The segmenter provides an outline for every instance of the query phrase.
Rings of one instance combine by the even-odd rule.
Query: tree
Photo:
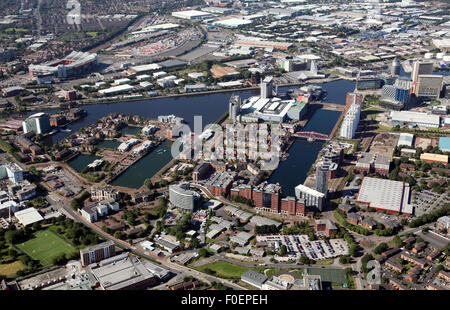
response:
[[[393,239],[393,241],[395,245],[395,246],[399,248],[403,246],[403,242],[399,236],[397,234]]]
[[[349,264],[350,262],[350,257],[348,256],[341,256],[339,259],[339,263],[344,264]]]
[[[208,252],[205,248],[201,248],[197,250],[197,252],[200,258],[201,257],[207,257],[208,253]]]
[[[376,254],[380,254],[388,250],[389,249],[389,245],[388,247],[387,243],[383,242],[381,243],[372,251]]]
[[[199,248],[200,247],[200,243],[198,239],[196,238],[192,238],[191,242],[190,243],[191,247],[195,248]]]
[[[62,254],[59,254],[52,259],[52,263],[55,265],[63,265],[67,262],[67,258],[65,253],[60,253]]]
[[[311,261],[315,262],[314,261],[310,259],[306,256],[302,255],[304,256],[301,256],[299,260],[301,262],[299,263],[306,264],[311,264]]]
[[[279,254],[281,255],[279,256],[283,256],[286,255],[287,251],[287,249],[286,245],[282,245],[280,248]]]

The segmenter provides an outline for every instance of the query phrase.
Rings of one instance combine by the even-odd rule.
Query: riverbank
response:
[[[125,102],[131,102],[152,100],[159,99],[182,97],[186,97],[212,94],[223,93],[246,91],[252,91],[259,90],[261,87],[250,86],[252,87],[247,87],[224,89],[220,89],[205,91],[186,93],[172,94],[153,96],[147,97],[125,98],[121,98],[110,100],[93,100],[77,102],[80,107],[83,106],[98,104],[109,104]],[[277,86],[282,88],[285,87],[299,86],[311,84],[319,84],[332,82],[340,80],[347,80],[342,77],[333,77],[325,79],[317,80],[310,80],[293,83],[278,84]],[[59,104],[54,104],[54,105],[34,107],[27,107],[26,112],[40,110],[49,110],[60,109]]]

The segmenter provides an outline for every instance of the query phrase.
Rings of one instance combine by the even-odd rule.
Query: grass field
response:
[[[15,275],[19,270],[25,269],[25,266],[19,261],[14,262],[9,264],[0,264],[0,275],[2,275],[8,277]]]
[[[206,273],[205,270],[208,269],[212,270],[214,275],[221,278],[234,279],[239,279],[244,272],[250,269],[260,273],[264,275],[264,270],[269,268],[260,267],[256,267],[250,268],[237,265],[223,261],[218,261],[216,262],[207,264],[200,266],[195,267],[191,266],[190,267]],[[279,269],[269,269],[267,274],[271,275],[279,271]]]
[[[48,266],[52,264],[52,259],[59,254],[63,253],[70,254],[77,249],[71,245],[67,242],[52,232],[47,229],[43,231],[39,231],[34,234],[32,238],[23,243],[16,245],[18,248],[34,259],[39,260],[42,266]]]
[[[341,284],[341,285],[348,282],[345,270],[341,269],[321,269],[312,268],[308,269],[308,274],[315,275],[320,275],[322,281]]]

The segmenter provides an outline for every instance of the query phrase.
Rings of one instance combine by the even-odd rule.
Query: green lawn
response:
[[[25,269],[25,266],[19,261],[17,261],[12,263],[6,264],[0,264],[0,275],[2,275],[8,277],[14,276],[19,270]]]
[[[189,267],[206,273],[205,270],[208,269],[212,270],[214,275],[221,278],[234,279],[239,279],[244,272],[250,269],[260,273],[264,275],[264,270],[269,268],[261,267],[256,267],[250,268],[237,265],[223,261],[218,261],[216,262],[195,267],[191,266]],[[269,276],[275,273],[279,272],[279,269],[269,269],[267,273]]]
[[[52,232],[48,230],[40,231],[34,233],[32,238],[23,243],[16,245],[18,248],[34,259],[39,260],[44,267],[52,265],[52,259],[59,254],[63,253],[70,254],[77,249],[71,245],[67,242]]]
[[[321,276],[321,280],[326,282],[337,283],[341,285],[345,284],[346,282],[348,285],[348,281],[346,273],[344,269],[326,269],[308,268],[308,273],[312,275],[319,275]]]

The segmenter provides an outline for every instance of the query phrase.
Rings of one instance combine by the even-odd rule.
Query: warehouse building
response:
[[[414,136],[413,134],[405,133],[401,133],[398,141],[397,146],[403,146],[412,147]]]
[[[172,12],[172,16],[175,17],[183,19],[196,20],[201,20],[214,17],[211,13],[204,12],[196,10],[188,10],[184,11],[180,11]]]
[[[419,126],[438,128],[440,125],[440,118],[438,115],[428,114],[422,112],[406,111],[391,111],[391,112],[388,118],[392,123],[393,125],[397,125],[404,126],[402,125]]]
[[[406,214],[413,215],[413,206],[409,202],[410,189],[408,184],[403,182],[369,177],[364,177],[360,187],[356,201],[364,204],[379,211],[385,211],[394,214]]]
[[[444,152],[450,152],[450,137],[440,137],[439,140],[439,149]]]
[[[429,153],[424,153],[420,155],[420,160],[422,160],[428,162],[437,163],[448,164],[448,155],[437,154]]]

